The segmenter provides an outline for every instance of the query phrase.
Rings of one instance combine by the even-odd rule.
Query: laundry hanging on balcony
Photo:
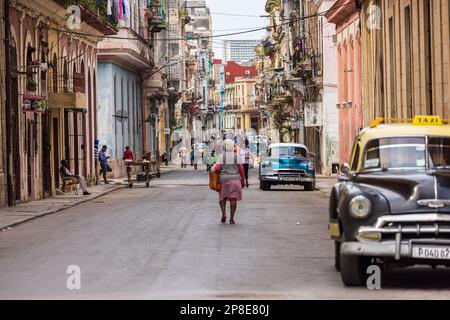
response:
[[[112,15],[112,3],[111,1],[113,0],[107,0],[107,14],[108,16]]]
[[[119,0],[111,0],[112,2],[112,12],[114,16],[118,18],[119,16]]]

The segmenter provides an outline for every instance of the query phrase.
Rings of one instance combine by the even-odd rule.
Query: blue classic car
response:
[[[262,160],[260,164],[259,171],[260,189],[264,191],[269,191],[272,185],[303,185],[307,191],[315,191],[315,165],[307,159],[308,152],[306,146],[299,144],[276,143],[269,146],[268,157]]]

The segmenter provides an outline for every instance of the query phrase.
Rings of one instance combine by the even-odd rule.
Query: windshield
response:
[[[429,148],[430,163],[430,167],[436,169],[450,169],[450,138],[440,138],[430,137],[428,142]]]
[[[306,158],[307,156],[307,152],[305,148],[297,147],[276,147],[278,148],[273,148],[272,147],[270,156],[273,157],[277,158],[284,157],[301,157]]]
[[[363,169],[381,169],[385,170],[394,169],[423,169],[426,167],[425,154],[425,138],[421,137],[399,137],[395,138],[383,138],[370,141],[367,145],[363,160]]]

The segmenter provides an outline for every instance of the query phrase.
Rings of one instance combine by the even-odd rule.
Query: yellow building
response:
[[[235,82],[231,83],[226,86],[225,101],[225,105],[231,121],[227,121],[226,128],[244,132],[250,129],[259,130],[260,119],[258,109],[255,104],[255,87],[257,80],[256,78],[236,78]]]
[[[362,33],[362,75],[363,83],[362,94],[366,117],[364,121],[365,125],[378,116],[410,118],[420,114],[437,115],[446,118],[450,117],[449,103],[450,81],[449,47],[450,41],[449,16],[450,8],[448,0],[378,0],[376,1],[364,1],[361,11]]]

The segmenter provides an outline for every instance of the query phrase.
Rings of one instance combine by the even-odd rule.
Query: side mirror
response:
[[[345,181],[349,181],[351,180],[350,173],[350,167],[348,163],[344,163],[341,167],[341,171],[338,175],[338,181],[342,182]]]
[[[344,175],[348,175],[350,171],[350,167],[348,163],[344,163],[342,166],[341,171]]]

